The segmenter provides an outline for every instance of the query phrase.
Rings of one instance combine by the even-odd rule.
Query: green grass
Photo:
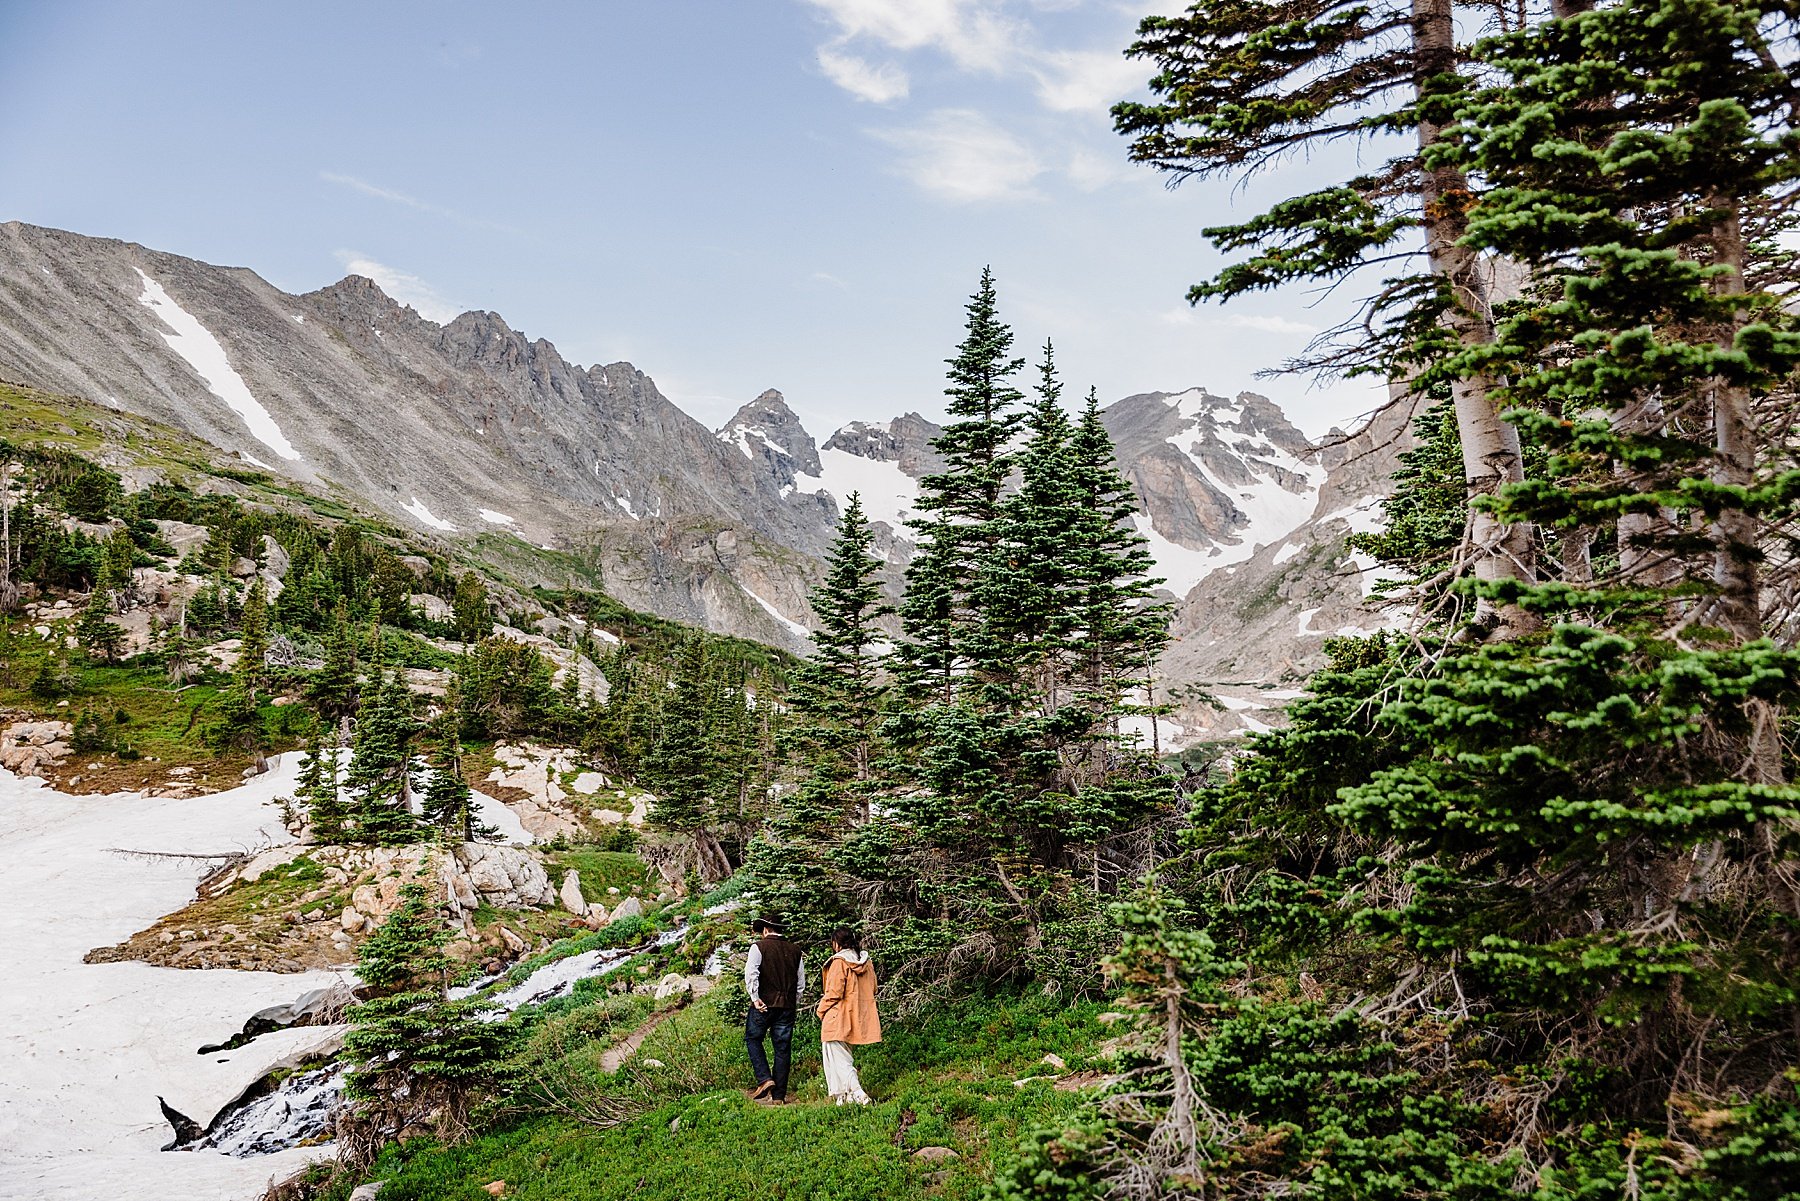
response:
[[[622,1094],[642,1097],[646,1110],[624,1125],[602,1130],[559,1115],[530,1115],[454,1148],[417,1141],[387,1151],[372,1175],[387,1181],[382,1201],[478,1201],[489,1181],[506,1180],[508,1196],[530,1201],[597,1201],[630,1198],[648,1201],[740,1196],[847,1200],[920,1196],[975,1197],[1023,1130],[1072,1112],[1080,1097],[1038,1080],[1019,1088],[1013,1081],[1048,1071],[1038,1061],[1055,1051],[1079,1069],[1083,1054],[1106,1036],[1093,1005],[1071,1005],[1037,995],[963,998],[911,1019],[892,1019],[884,1043],[857,1051],[861,1075],[877,1104],[839,1109],[824,1098],[815,1021],[804,1021],[796,1034],[795,1105],[770,1109],[751,1104],[740,1091],[753,1083],[739,1032],[704,1001],[684,1011],[653,1033],[633,1060],[609,1082]],[[945,1165],[917,1161],[911,1153],[923,1146],[949,1146],[962,1157]],[[595,1049],[622,1029],[622,1016],[595,1022]],[[581,1009],[552,1020],[579,1021]],[[624,998],[608,998],[595,1004],[619,1006]]]
[[[78,752],[68,760],[69,770],[83,774],[84,781],[101,781],[125,787],[138,780],[161,776],[170,766],[195,766],[194,783],[234,783],[249,760],[247,755],[218,756],[205,742],[205,730],[215,719],[224,677],[213,671],[178,691],[170,686],[162,662],[86,663],[78,652],[69,652],[75,687],[60,696],[47,698],[34,695],[30,689],[42,666],[54,657],[57,641],[70,623],[60,621],[51,641],[36,637],[28,623],[13,626],[0,648],[0,707],[73,722],[85,711],[93,711],[115,744],[135,751],[142,758],[124,761],[115,752]],[[297,743],[296,723],[310,725],[310,718],[302,707],[266,705],[262,711],[266,727],[274,734],[273,749],[285,749]],[[102,772],[86,772],[86,763],[104,763]]]
[[[652,893],[649,868],[635,853],[576,848],[549,853],[545,857],[545,865],[554,885],[560,889],[566,872],[572,869],[578,871],[582,894],[585,900],[615,907],[626,897],[636,895],[646,897]],[[609,894],[607,889],[619,888],[619,895]]]

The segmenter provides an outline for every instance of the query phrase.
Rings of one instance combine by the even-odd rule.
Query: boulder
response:
[[[186,558],[190,553],[204,547],[210,539],[211,531],[206,526],[171,520],[157,520],[155,524],[161,537],[175,549],[177,559]]]
[[[487,844],[469,843],[459,851],[471,885],[489,903],[499,908],[545,907],[557,903],[556,893],[544,868],[529,852],[520,848]]]
[[[346,932],[353,933],[360,931],[370,924],[368,920],[356,907],[346,907],[342,912],[340,919],[341,928]]]
[[[521,953],[528,949],[528,945],[523,938],[504,925],[497,925],[495,928],[505,946],[515,953]]]
[[[690,986],[686,977],[679,973],[670,973],[662,977],[655,987],[653,994],[654,1000],[662,1000],[666,998],[690,991]]]
[[[637,897],[631,897],[623,901],[611,914],[608,922],[616,922],[628,917],[641,917],[644,911],[642,903]]]
[[[383,1188],[385,1182],[379,1181],[373,1181],[360,1185],[350,1193],[348,1201],[375,1201]]]
[[[420,611],[427,620],[435,622],[450,621],[454,615],[453,605],[442,597],[432,594],[415,593],[410,595],[410,604],[412,608]]]
[[[587,904],[583,898],[578,870],[571,869],[566,873],[560,891],[560,899],[564,908],[577,917],[585,916],[588,910]]]
[[[917,1149],[913,1154],[913,1158],[922,1162],[931,1163],[953,1161],[961,1158],[959,1153],[948,1147],[942,1146],[929,1146]]]

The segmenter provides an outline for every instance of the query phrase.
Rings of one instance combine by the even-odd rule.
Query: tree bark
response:
[[[1431,272],[1447,285],[1453,302],[1443,320],[1466,348],[1488,344],[1494,339],[1488,289],[1477,253],[1461,243],[1467,231],[1467,209],[1472,199],[1466,176],[1458,169],[1420,164],[1420,190],[1426,251]],[[1457,380],[1452,387],[1452,401],[1460,437],[1468,498],[1472,503],[1524,478],[1518,431],[1500,419],[1491,378],[1476,376]],[[1477,581],[1535,580],[1535,536],[1528,523],[1502,524],[1493,514],[1476,507],[1471,516],[1472,566]],[[1412,0],[1415,97],[1423,100],[1429,78],[1454,71],[1456,64],[1453,0]],[[1515,605],[1496,605],[1485,598],[1478,603],[1475,624],[1497,638],[1514,638],[1538,626],[1535,617]],[[1418,122],[1418,141],[1422,154],[1442,138],[1443,125],[1423,118]]]

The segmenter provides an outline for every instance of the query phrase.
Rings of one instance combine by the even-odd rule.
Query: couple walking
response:
[[[761,1103],[783,1103],[787,1096],[796,1010],[806,986],[802,948],[787,939],[779,919],[766,914],[751,921],[753,941],[745,967],[745,985],[750,1001],[745,1038],[748,1054],[758,1082],[750,1096]],[[832,933],[832,955],[824,967],[821,998],[815,1009],[821,1021],[822,1055],[827,1091],[838,1104],[869,1102],[854,1065],[851,1046],[880,1042],[881,1030],[875,1000],[876,975],[854,932],[841,928]],[[764,1044],[765,1038],[772,1042],[774,1055],[772,1068]]]

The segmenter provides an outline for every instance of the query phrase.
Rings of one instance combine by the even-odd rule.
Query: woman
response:
[[[881,1028],[875,1000],[876,975],[856,933],[841,927],[832,933],[833,954],[826,964],[823,976],[823,995],[815,1009],[821,1021],[823,1063],[828,1091],[837,1104],[866,1104],[871,1100],[862,1088],[850,1047],[881,1041]]]

